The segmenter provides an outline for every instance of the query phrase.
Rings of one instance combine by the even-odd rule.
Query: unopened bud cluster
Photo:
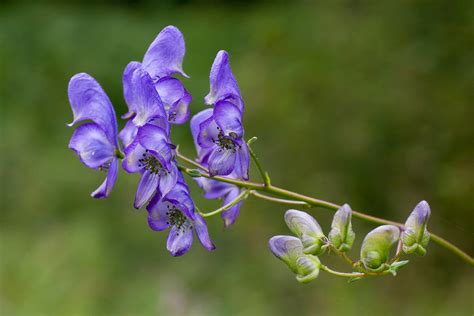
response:
[[[352,211],[349,205],[345,204],[338,209],[333,218],[330,231],[327,238],[315,218],[305,212],[296,210],[288,210],[284,217],[289,228],[297,237],[281,235],[270,238],[269,243],[270,249],[275,256],[287,264],[291,271],[295,272],[297,281],[304,283],[314,280],[319,274],[320,269],[336,274],[351,277],[351,281],[365,277],[390,274],[396,275],[397,270],[406,265],[409,261],[400,261],[401,253],[424,255],[430,236],[427,230],[427,224],[430,214],[430,207],[426,201],[422,201],[414,209],[406,221],[404,227],[392,225],[382,225],[369,232],[363,240],[360,252],[360,259],[356,263],[345,254],[352,248],[355,238],[351,223]],[[343,273],[335,272],[322,264],[318,257],[331,250],[352,263],[352,267],[355,271],[351,273]],[[391,254],[397,244],[397,250],[393,258]]]

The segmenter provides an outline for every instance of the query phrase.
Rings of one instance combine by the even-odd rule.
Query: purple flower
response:
[[[224,206],[233,200],[241,193],[241,189],[235,185],[204,178],[193,178],[204,191],[204,197],[208,199],[222,199]],[[191,121],[191,128],[196,149],[198,156],[197,160],[207,168],[210,154],[215,150],[215,146],[205,147],[201,147],[198,141],[199,133],[201,132],[200,127],[201,124],[213,116],[214,109],[210,108],[200,112],[193,117]],[[239,202],[226,211],[221,213],[221,217],[223,218],[225,227],[227,227],[233,224],[240,213],[240,208],[243,202]],[[249,171],[241,171],[241,167],[233,169],[235,170],[228,175],[229,178],[243,178],[242,173],[248,178],[247,173]],[[239,161],[243,160],[239,155]],[[247,170],[248,170],[248,161],[247,163]]]
[[[68,90],[69,99],[74,117],[73,122],[67,125],[71,126],[78,122],[86,120],[92,121],[79,126],[72,135],[69,146],[79,157],[82,163],[90,168],[103,171],[107,170],[107,176],[103,183],[90,195],[95,198],[104,198],[109,195],[117,179],[118,167],[117,155],[119,151],[119,147],[117,139],[117,125],[115,113],[110,100],[97,81],[92,77],[85,73],[79,73],[72,77],[69,83]]]
[[[226,101],[219,101],[212,109],[208,109],[201,112],[194,116],[191,121],[191,128],[198,154],[198,160],[203,163],[209,165],[209,172],[211,176],[220,175],[225,176],[233,173],[238,177],[247,180],[250,159],[247,145],[243,138],[244,132],[242,124],[242,113],[237,106],[230,102]]]
[[[242,116],[244,107],[239,88],[230,68],[227,51],[220,51],[217,55],[212,66],[210,76],[210,92],[205,98],[206,103],[215,107],[201,111],[191,119],[191,129],[197,153],[197,161],[209,169],[211,175],[224,175],[230,178],[247,180],[250,159],[247,145],[243,138]],[[224,205],[232,201],[241,193],[241,189],[234,185],[220,182],[210,179],[196,178],[197,183],[205,192],[204,197],[211,199],[222,199]],[[234,223],[240,212],[241,202],[221,214],[226,227]]]
[[[177,124],[183,124],[189,117],[189,112],[188,107],[192,98],[180,81],[171,75],[178,73],[186,77],[189,77],[182,71],[182,64],[185,52],[185,45],[182,33],[175,26],[168,26],[161,31],[152,43],[146,52],[142,63],[138,62],[132,62],[127,65],[123,75],[124,97],[128,105],[129,111],[121,117],[126,118],[131,118],[135,115],[139,115],[140,109],[136,107],[138,104],[132,100],[130,94],[133,90],[133,80],[134,72],[138,69],[142,69],[149,74],[156,90],[159,94],[164,105],[165,117],[170,123]]]
[[[139,128],[135,139],[125,150],[125,159],[122,165],[125,170],[130,173],[141,173],[141,177],[136,194],[134,205],[135,208],[141,208],[149,200],[157,189],[161,197],[169,193],[177,183],[179,172],[173,158],[173,152],[174,146],[168,142],[168,133],[156,125],[148,124]]]
[[[180,256],[186,253],[190,249],[193,239],[193,230],[195,230],[197,236],[203,247],[210,251],[216,248],[210,239],[205,221],[198,213],[195,213],[194,205],[189,193],[188,187],[180,175],[177,183],[169,193],[162,198],[158,192],[147,206],[149,226],[154,230],[161,231],[171,227],[167,241],[167,248],[172,256]]]

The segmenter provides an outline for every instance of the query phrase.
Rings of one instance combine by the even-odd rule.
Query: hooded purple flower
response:
[[[141,178],[139,182],[135,200],[134,207],[138,209],[145,205],[157,189],[161,196],[164,196],[170,192],[177,182],[179,173],[173,157],[174,145],[169,143],[167,132],[155,125],[148,124],[139,128],[135,139],[125,150],[125,159],[122,166],[129,173],[141,172]]]
[[[117,125],[115,113],[110,100],[97,81],[92,77],[85,73],[79,73],[72,77],[69,83],[68,90],[69,99],[74,117],[73,122],[67,125],[71,126],[78,122],[86,120],[92,121],[79,126],[72,135],[69,146],[79,157],[82,163],[90,168],[103,171],[107,170],[107,176],[103,183],[90,195],[95,198],[104,198],[109,195],[117,179],[118,167],[117,153],[119,152],[119,147],[117,139]]]
[[[138,62],[132,62],[128,64],[124,72],[123,76],[124,96],[130,110],[122,118],[131,118],[135,115],[139,114],[140,110],[130,96],[133,86],[132,80],[134,72],[138,69],[144,69],[150,76],[156,89],[160,96],[164,106],[166,120],[174,124],[182,124],[188,119],[189,115],[188,107],[192,98],[180,81],[171,75],[178,73],[186,77],[189,77],[182,71],[182,64],[185,53],[185,45],[182,33],[175,26],[168,26],[161,31],[152,43],[146,52],[142,63]]]
[[[226,176],[233,173],[238,177],[247,180],[250,159],[247,145],[243,138],[244,132],[242,124],[242,118],[244,107],[238,86],[230,68],[228,58],[228,54],[224,51],[220,51],[216,57],[211,70],[210,79],[210,92],[205,99],[206,103],[214,105],[213,109],[209,109],[202,111],[194,116],[191,121],[191,128],[198,154],[199,161],[208,165],[211,176],[218,175]]]
[[[205,221],[198,213],[195,213],[194,205],[189,193],[189,190],[180,173],[178,182],[170,192],[162,198],[158,192],[147,206],[149,226],[154,230],[161,231],[171,227],[167,241],[167,248],[172,256],[180,256],[186,253],[190,249],[193,239],[193,230],[195,230],[197,236],[203,247],[210,251],[216,248],[210,239]]]

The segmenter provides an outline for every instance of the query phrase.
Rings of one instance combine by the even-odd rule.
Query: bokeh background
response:
[[[425,198],[432,206],[431,230],[445,236],[473,255],[474,156],[473,101],[474,2],[470,1],[334,1],[229,2],[213,1],[99,1],[51,2],[5,1],[0,5],[1,124],[1,229],[0,314],[5,315],[397,315],[473,315],[473,268],[433,243],[425,258],[415,258],[396,278],[388,277],[348,284],[342,279],[324,274],[309,285],[299,285],[290,271],[270,254],[266,244],[271,235],[289,233],[281,218],[286,208],[253,199],[246,202],[236,225],[225,231],[219,217],[207,221],[217,250],[209,254],[197,242],[186,256],[173,259],[165,250],[166,233],[153,232],[147,227],[145,211],[135,212],[131,206],[138,177],[121,173],[112,195],[106,200],[94,200],[88,196],[100,183],[105,175],[85,168],[67,146],[72,131],[64,124],[72,119],[66,91],[69,78],[77,72],[89,72],[102,84],[120,115],[126,110],[122,95],[121,74],[128,61],[141,59],[149,44],[163,27],[173,23],[184,33],[187,47],[184,69],[192,78],[183,82],[194,97],[191,108],[193,114],[205,108],[203,98],[208,91],[208,72],[217,51],[224,48],[230,52],[231,63],[246,102],[245,124],[247,137],[260,137],[254,147],[277,185],[339,203],[348,202],[356,209],[402,222],[417,202]],[[172,138],[188,156],[194,153],[188,125],[174,127]],[[333,213],[316,208],[311,212],[327,230]],[[358,244],[373,225],[354,219]],[[196,201],[207,211],[220,204],[201,199],[198,188],[190,182]],[[346,269],[331,256],[323,261],[337,268]],[[357,246],[351,254],[357,258]]]

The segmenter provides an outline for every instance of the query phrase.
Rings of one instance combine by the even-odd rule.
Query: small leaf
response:
[[[351,283],[356,282],[363,279],[363,277],[351,277],[348,281],[348,283]]]
[[[391,264],[390,269],[397,271],[405,266],[409,263],[409,260],[405,260],[401,261],[397,261]]]
[[[202,177],[202,175],[200,171],[196,169],[191,169],[187,171],[187,174],[192,177]]]

